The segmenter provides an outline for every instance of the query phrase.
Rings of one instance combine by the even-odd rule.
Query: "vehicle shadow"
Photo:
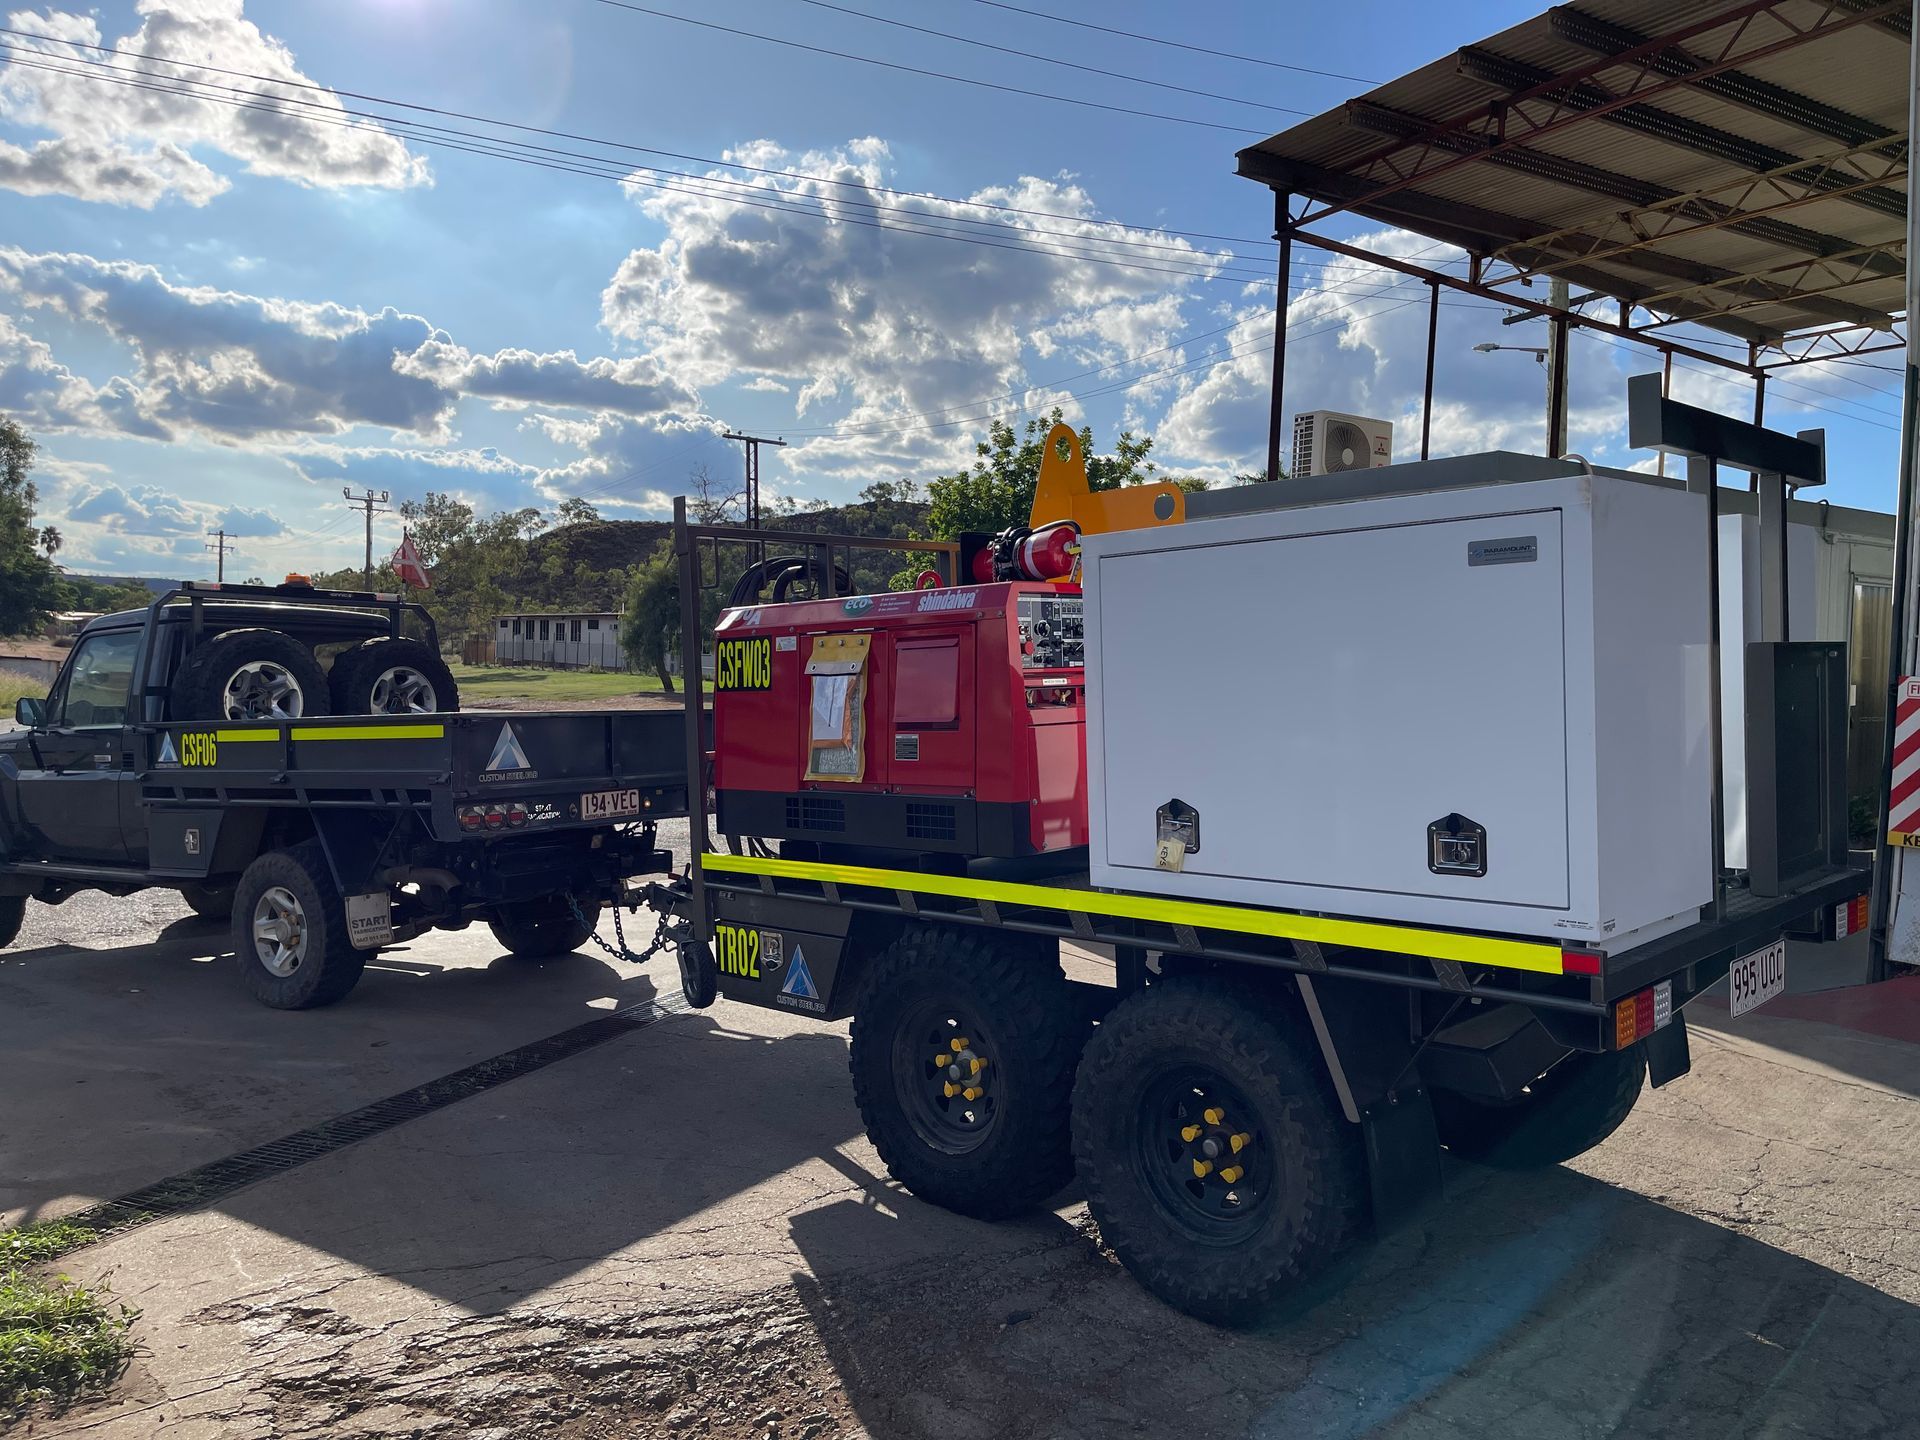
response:
[[[911,1202],[844,1202],[796,1216],[791,1233],[810,1264],[793,1278],[857,1420],[875,1440],[967,1440],[1164,1435],[1355,1440],[1363,1436],[1776,1436],[1920,1434],[1920,1392],[1905,1382],[1920,1338],[1920,1308],[1812,1262],[1564,1168],[1516,1177],[1461,1166],[1452,1173],[1447,1199],[1415,1222],[1360,1246],[1281,1317],[1255,1331],[1224,1332],[1158,1303],[1093,1241],[1056,1215],[1028,1222],[1032,1246],[981,1267],[963,1249],[896,1266],[836,1266],[828,1256],[896,1254],[923,1216]]]
[[[155,943],[94,950],[64,942],[0,953],[0,1093],[7,1095],[7,1122],[0,1126],[0,1222],[18,1222],[72,1211],[263,1143],[655,997],[652,976],[581,951],[534,964],[502,954],[488,941],[447,964],[405,947],[376,956],[353,994],[336,1007],[304,1012],[268,1011],[243,992],[226,928],[193,918],[170,923]]]

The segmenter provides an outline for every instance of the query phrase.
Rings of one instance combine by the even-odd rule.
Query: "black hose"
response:
[[[741,575],[729,593],[728,608],[737,608],[756,603],[772,581],[772,603],[783,603],[792,584],[808,577],[812,569],[806,557],[797,554],[769,558],[748,567]],[[852,593],[852,579],[844,568],[834,565],[833,578],[836,594],[844,595]]]

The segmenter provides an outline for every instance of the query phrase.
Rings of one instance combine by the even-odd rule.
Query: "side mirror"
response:
[[[41,727],[45,721],[47,702],[43,697],[21,697],[16,700],[15,711],[15,719],[18,724],[32,728]]]

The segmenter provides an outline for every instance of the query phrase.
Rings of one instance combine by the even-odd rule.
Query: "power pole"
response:
[[[750,528],[761,528],[759,464],[759,446],[765,444],[783,447],[788,443],[781,439],[772,439],[728,431],[720,438],[741,441],[745,443],[745,461],[746,525]]]
[[[217,554],[217,568],[216,583],[224,583],[224,560],[227,553],[235,548],[229,540],[224,529],[220,528],[213,532],[215,538],[204,547]]]
[[[1549,338],[1545,362],[1548,396],[1548,457],[1557,458],[1566,453],[1568,442],[1568,421],[1567,359],[1569,322],[1557,315],[1549,318]],[[1549,303],[1557,312],[1569,309],[1569,286],[1566,279],[1555,275],[1550,281]]]
[[[363,575],[363,584],[367,589],[371,589],[372,519],[376,513],[391,513],[387,509],[375,507],[390,500],[390,493],[384,490],[376,493],[369,487],[363,497],[355,497],[351,487],[344,487],[343,495],[351,508],[363,508],[365,512],[365,530],[366,536]]]

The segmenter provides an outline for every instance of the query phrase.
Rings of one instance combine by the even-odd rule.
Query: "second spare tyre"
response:
[[[282,632],[259,627],[226,631],[194,649],[177,672],[171,692],[172,719],[194,721],[292,719],[330,714],[326,674],[308,646]]]
[[[428,644],[412,639],[384,637],[372,639],[335,657],[329,681],[332,709],[335,714],[415,714],[453,712],[459,709],[458,689],[448,667]]]

